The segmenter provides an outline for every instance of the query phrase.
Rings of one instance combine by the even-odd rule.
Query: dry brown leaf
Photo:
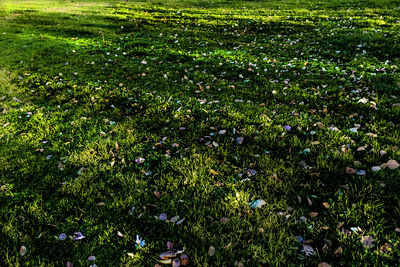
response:
[[[214,255],[215,253],[215,248],[212,246],[210,246],[208,250],[208,254],[210,257]]]
[[[28,249],[24,246],[21,246],[19,252],[20,255],[23,256],[26,254],[27,250]]]
[[[331,208],[330,207],[330,204],[327,202],[323,202],[322,205],[327,209]]]
[[[346,173],[350,174],[354,174],[356,171],[356,170],[350,167],[346,167]]]
[[[375,240],[370,236],[363,236],[361,240],[361,244],[362,243],[364,247],[370,248],[374,246],[373,241]]]
[[[312,206],[312,200],[311,199],[307,197],[308,205],[311,206]]]
[[[331,265],[325,262],[321,262],[318,266],[319,267],[330,267]]]
[[[335,254],[336,256],[342,253],[343,253],[343,249],[340,245],[334,252],[334,256]]]
[[[390,160],[387,162],[387,166],[391,169],[397,169],[400,165],[396,160]]]
[[[309,214],[308,214],[311,218],[315,218],[318,214],[317,212],[309,212]]]
[[[185,266],[189,265],[189,260],[188,256],[184,253],[180,255],[180,262],[182,266]]]

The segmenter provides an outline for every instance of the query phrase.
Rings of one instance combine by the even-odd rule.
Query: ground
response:
[[[174,260],[174,265],[207,266],[341,265],[352,266],[370,265],[391,266],[398,264],[400,256],[400,149],[400,2],[387,0],[233,1],[158,0],[152,1],[98,1],[2,0],[0,7],[0,266],[65,266],[68,262],[78,266],[153,266]]]

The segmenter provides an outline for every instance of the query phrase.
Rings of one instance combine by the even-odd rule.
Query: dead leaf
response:
[[[236,140],[236,141],[240,146],[243,142],[243,139],[245,138],[241,137],[237,137]]]
[[[339,222],[337,225],[337,229],[340,229],[344,224],[344,222]]]
[[[327,202],[323,202],[322,205],[327,209],[331,208],[330,207],[330,204]]]
[[[212,246],[210,246],[208,250],[208,254],[210,257],[214,255],[215,253],[215,248]]]
[[[336,256],[343,253],[343,249],[340,245],[334,252],[334,256],[335,254]]]
[[[19,252],[20,255],[23,256],[26,254],[27,250],[28,249],[24,246],[21,246]]]
[[[308,214],[311,218],[315,218],[318,214],[317,212],[309,212]]]
[[[318,266],[319,267],[330,267],[331,265],[325,262],[321,262]]]
[[[303,249],[306,254],[306,256],[311,256],[316,254],[316,253],[312,247],[312,246],[304,244],[303,245]]]
[[[180,265],[180,261],[178,259],[174,259],[172,263],[172,267],[179,267]]]
[[[180,255],[180,257],[181,265],[186,266],[189,264],[189,260],[187,255],[183,253],[183,254]]]
[[[361,240],[361,244],[362,243],[364,247],[370,248],[374,246],[373,241],[375,240],[370,236],[363,236]]]
[[[353,174],[357,171],[356,170],[350,167],[346,167],[346,173],[349,174]]]
[[[173,251],[166,251],[168,252],[164,252],[159,255],[161,259],[165,260],[169,259],[174,258],[177,256],[175,252]]]
[[[162,264],[171,264],[172,262],[172,260],[171,259],[168,259],[164,260],[160,260],[158,261]]]
[[[400,165],[396,160],[390,160],[387,162],[387,166],[391,169],[397,169]]]

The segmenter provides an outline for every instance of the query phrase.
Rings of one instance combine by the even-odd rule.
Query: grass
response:
[[[70,262],[77,266],[154,266],[171,241],[175,249],[184,249],[191,266],[226,266],[317,265],[322,262],[334,265],[358,266],[363,265],[395,266],[400,259],[400,168],[387,168],[388,160],[400,160],[400,69],[400,6],[398,1],[369,0],[249,1],[95,1],[3,0],[0,5],[0,231],[0,266],[60,266]],[[254,200],[266,201],[260,209],[250,207]],[[145,247],[136,246],[136,234],[146,241]],[[185,219],[180,225],[170,221],[174,215]],[[81,240],[72,240],[75,232],[80,232],[86,237]],[[162,213],[167,213],[168,220],[159,220]],[[68,236],[64,241],[57,238],[63,233]],[[372,166],[382,166],[381,170],[374,172]],[[363,241],[373,239],[373,246]],[[87,260],[93,254],[95,261]]]

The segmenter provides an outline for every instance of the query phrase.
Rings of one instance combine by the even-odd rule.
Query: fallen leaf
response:
[[[306,254],[306,256],[311,256],[316,254],[316,253],[312,247],[312,246],[304,244],[303,245],[303,249]]]
[[[176,225],[178,225],[182,224],[185,219],[186,218],[183,218],[177,222]]]
[[[27,250],[28,249],[24,246],[21,246],[19,252],[20,255],[23,256],[26,254]]]
[[[330,204],[327,202],[323,202],[322,205],[327,209],[331,208],[330,207]]]
[[[387,162],[387,166],[391,169],[397,169],[400,165],[396,160],[390,160]]]
[[[330,267],[331,265],[325,262],[320,262],[322,263],[319,263],[318,267]]]
[[[67,237],[68,236],[64,233],[61,233],[58,238],[58,240],[61,240],[62,241],[66,239]]]
[[[180,216],[175,216],[173,217],[169,220],[169,221],[173,223],[177,222],[179,220]]]
[[[158,191],[155,191],[153,192],[155,197],[158,199],[160,199],[161,195],[162,194]]]
[[[173,251],[166,251],[168,252],[164,252],[159,255],[161,259],[165,260],[166,259],[174,258],[176,257],[176,253]]]
[[[366,175],[366,171],[364,170],[360,170],[356,172],[357,175],[362,176]]]
[[[359,227],[350,227],[350,230],[356,233],[362,232],[362,229]]]
[[[172,262],[172,260],[171,259],[168,259],[164,260],[159,260],[160,263],[165,264],[171,264]]]
[[[236,141],[239,145],[243,143],[243,137],[238,137],[237,136]]]
[[[370,236],[363,236],[361,240],[361,244],[362,243],[364,247],[370,248],[374,246],[373,241],[375,240]]]
[[[317,212],[309,212],[308,214],[311,218],[315,218],[318,214]]]
[[[172,267],[179,267],[180,265],[180,261],[178,259],[174,259],[172,263]]]
[[[173,243],[169,241],[167,243],[167,249],[171,250],[173,247]]]
[[[135,159],[136,164],[143,164],[145,161],[145,159],[141,157],[139,157]]]
[[[354,174],[356,171],[356,170],[350,167],[346,167],[346,173],[350,174]]]
[[[208,250],[208,254],[210,257],[214,255],[215,253],[215,248],[212,246],[210,246]]]
[[[371,168],[373,172],[377,172],[381,170],[381,167],[379,166],[374,166]]]
[[[343,249],[340,245],[334,252],[334,256],[335,254],[336,256],[342,253],[343,253]]]
[[[180,259],[181,265],[185,266],[189,264],[189,260],[187,255],[183,253],[183,254],[180,255]]]
[[[262,206],[266,204],[267,203],[263,200],[261,199],[257,199],[259,200],[256,200],[250,203],[250,207],[254,209],[257,208],[261,208]]]
[[[76,240],[81,240],[85,238],[81,232],[76,232],[75,234],[74,232],[73,239],[73,240],[78,241]]]

